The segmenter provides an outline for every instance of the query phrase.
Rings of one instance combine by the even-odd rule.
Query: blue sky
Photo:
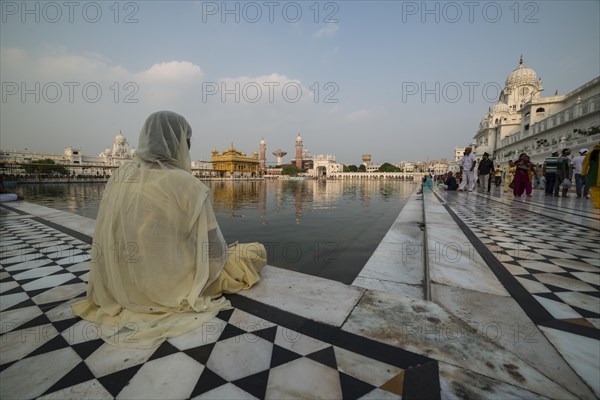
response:
[[[296,133],[301,132],[305,146],[314,154],[333,154],[343,163],[358,164],[362,153],[371,153],[375,162],[451,158],[455,146],[466,146],[471,140],[483,115],[495,102],[498,91],[523,54],[525,65],[534,69],[543,82],[546,96],[567,92],[600,75],[600,1],[491,2],[409,2],[403,1],[191,2],[74,2],[71,10],[61,2],[3,2],[0,30],[2,97],[0,113],[0,142],[1,147],[61,152],[67,146],[82,147],[85,154],[97,154],[109,145],[120,129],[134,147],[146,115],[162,108],[183,114],[193,127],[192,159],[209,159],[211,149],[225,150],[232,142],[240,151],[256,152],[261,137],[266,138],[269,162],[275,159],[269,154],[280,147],[293,156]],[[222,98],[222,88],[230,91]]]

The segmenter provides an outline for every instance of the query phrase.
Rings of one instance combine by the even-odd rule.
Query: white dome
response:
[[[126,140],[124,136],[120,133],[115,137],[115,143],[117,144],[121,144],[125,142]]]
[[[499,101],[492,109],[492,113],[496,114],[497,113],[508,113],[509,111],[509,107],[506,103]]]
[[[106,148],[103,153],[103,154],[107,156],[111,155],[111,151],[112,152],[110,148]]]
[[[536,85],[538,82],[538,78],[536,72],[532,69],[527,67],[523,64],[523,60],[522,55],[518,67],[514,70],[511,73],[506,80],[505,85],[507,87],[519,86],[525,84],[531,84]]]

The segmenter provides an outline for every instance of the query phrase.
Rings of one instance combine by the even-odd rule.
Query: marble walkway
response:
[[[530,200],[513,200],[496,189],[492,194],[434,191],[412,196],[352,285],[267,266],[257,287],[230,297],[233,307],[198,329],[147,350],[115,348],[99,338],[99,327],[72,316],[70,304],[85,295],[94,220],[24,202],[0,204],[0,399],[110,399],[114,398],[165,399],[274,399],[515,398],[592,399],[600,397],[600,212],[592,208],[591,201],[572,198],[546,198],[536,191]]]

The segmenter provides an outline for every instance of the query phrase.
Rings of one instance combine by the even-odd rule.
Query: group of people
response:
[[[579,199],[583,198],[587,199],[591,193],[596,191],[598,186],[597,178],[598,172],[598,154],[600,150],[600,143],[593,148],[592,152],[588,152],[588,149],[581,149],[578,156],[571,158],[569,157],[571,153],[569,149],[563,149],[561,153],[557,151],[545,160],[544,165],[545,195],[558,197],[559,193],[564,197],[568,197],[567,193],[573,182],[575,182],[576,196]]]
[[[491,187],[494,177],[495,172],[494,165],[487,152],[482,155],[482,159],[478,164],[475,156],[472,151],[472,147],[467,147],[463,153],[464,157],[460,162],[460,171],[456,176],[451,172],[446,173],[442,179],[442,187],[447,190],[454,190],[472,192],[477,184],[485,191],[490,192]],[[475,169],[477,165],[477,172]]]
[[[472,192],[477,184],[482,191],[489,193],[493,183],[499,184],[503,181],[504,192],[513,194],[514,198],[531,197],[534,187],[545,190],[545,196],[568,197],[568,191],[574,181],[577,198],[589,198],[591,193],[595,208],[600,208],[595,197],[600,197],[600,184],[598,170],[598,155],[600,148],[600,142],[590,153],[586,148],[580,150],[578,156],[570,158],[571,153],[570,149],[564,149],[560,152],[556,151],[541,164],[535,165],[526,153],[521,153],[516,161],[510,160],[504,171],[499,167],[495,167],[487,152],[482,155],[482,159],[478,163],[471,147],[467,147],[464,152],[464,156],[460,163],[460,172],[455,176],[451,171],[443,176],[441,186],[445,189]]]

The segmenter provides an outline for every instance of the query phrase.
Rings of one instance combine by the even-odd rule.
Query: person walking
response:
[[[559,151],[554,151],[551,156],[545,159],[543,167],[543,171],[545,179],[545,196],[553,196],[556,179]]]
[[[480,187],[482,191],[487,191],[487,193],[490,193],[491,184],[492,178],[492,174],[494,170],[494,165],[493,161],[489,158],[489,154],[486,152],[482,155],[482,159],[479,163],[478,168],[478,178],[480,183]]]
[[[503,169],[498,166],[496,166],[494,173],[494,182],[496,187],[500,186],[500,185],[502,182]]]
[[[514,176],[516,169],[514,162],[510,159],[506,168],[505,167],[504,180],[504,192],[507,193],[512,191],[511,184],[513,182]]]
[[[572,174],[571,161],[568,156],[571,154],[570,149],[563,149],[561,155],[557,160],[557,164],[556,181],[554,187],[554,196],[557,197],[559,196],[559,191],[561,191],[563,197],[568,197],[567,193],[570,186],[570,179]]]
[[[582,173],[582,168],[583,162],[588,151],[588,149],[584,148],[579,151],[579,156],[574,157],[572,161],[574,172],[574,177],[576,189],[576,195],[578,199],[582,197],[589,198],[589,185],[587,185],[585,177]]]
[[[529,175],[533,165],[530,161],[529,157],[526,153],[522,153],[519,158],[515,163],[516,170],[513,182],[513,194],[515,199],[520,198],[527,189],[527,197],[531,197],[531,183]]]
[[[535,165],[531,162],[530,158],[527,154],[525,157],[528,167],[528,179],[525,183],[525,192],[527,197],[532,197],[533,185],[535,173]]]
[[[586,154],[582,166],[582,175],[585,175],[586,183],[590,188],[590,192],[594,208],[600,208],[600,165],[599,161],[600,149],[600,143],[596,144],[591,152]]]
[[[544,178],[543,170],[543,166],[540,162],[535,166],[534,171],[534,189],[544,189],[544,182],[543,176]]]
[[[465,150],[465,155],[462,162],[463,178],[459,187],[457,191],[465,191],[472,192],[475,186],[475,174],[476,158],[474,154],[472,154],[472,148],[468,146]]]

